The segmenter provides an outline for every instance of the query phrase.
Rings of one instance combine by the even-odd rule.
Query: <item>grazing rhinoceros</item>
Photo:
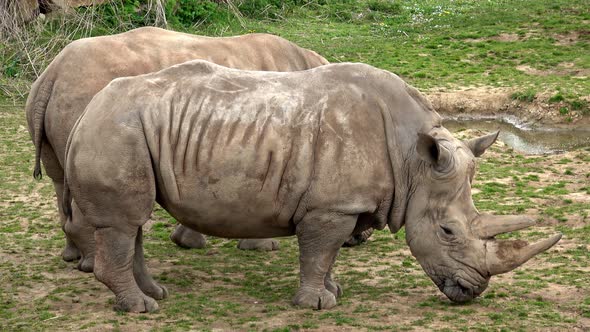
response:
[[[330,273],[340,247],[347,239],[370,228],[383,229],[387,224],[393,233],[405,224],[408,246],[436,285],[453,301],[464,302],[481,294],[492,275],[509,271],[558,242],[561,234],[531,245],[523,241],[496,241],[493,235],[530,226],[534,223],[525,217],[480,215],[472,202],[470,185],[475,171],[475,158],[495,141],[497,133],[462,143],[441,126],[441,119],[424,97],[394,74],[363,64],[335,64],[293,73],[241,71],[202,61],[192,61],[151,74],[115,80],[95,96],[72,131],[66,151],[66,199],[70,194],[94,228],[97,248],[94,274],[116,294],[116,309],[127,311],[151,311],[159,308],[155,300],[167,296],[167,291],[149,276],[143,259],[142,228],[157,201],[181,223],[209,235],[233,238],[255,238],[297,235],[300,249],[300,286],[293,300],[296,305],[317,308],[332,308],[342,291]]]
[[[47,172],[53,181],[58,200],[58,206],[62,206],[63,182],[63,163],[66,140],[74,124],[94,95],[116,77],[133,76],[161,70],[172,65],[195,59],[205,59],[225,66],[249,70],[292,71],[308,69],[329,63],[315,52],[300,47],[282,38],[266,34],[253,34],[235,37],[219,38],[202,37],[155,28],[145,27],[116,35],[84,39],[73,42],[62,51],[33,85],[27,102],[26,111],[29,129],[36,148],[35,177],[41,177],[40,159],[42,158]],[[72,222],[67,222],[60,209],[60,217],[67,239],[67,244],[62,256],[67,261],[73,260],[83,254],[77,268],[88,272],[92,271],[94,251],[93,229],[86,227],[75,205]],[[203,247],[206,239],[200,234],[180,226],[174,231],[172,240],[182,247]],[[273,250],[279,243],[270,239],[240,241],[239,247],[246,249],[264,248]]]

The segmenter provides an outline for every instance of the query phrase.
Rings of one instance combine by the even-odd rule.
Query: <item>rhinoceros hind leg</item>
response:
[[[237,246],[239,249],[246,250],[257,250],[270,251],[279,249],[279,244],[277,240],[271,239],[240,239]]]
[[[63,260],[67,262],[71,262],[77,259],[81,258],[81,256],[80,252],[70,239],[66,237],[66,245],[61,254]]]
[[[136,281],[143,293],[157,300],[165,299],[168,295],[168,291],[165,287],[156,283],[148,272],[144,257],[143,248],[143,241],[142,228],[140,227],[137,234],[135,242],[135,252],[133,266],[134,277]]]
[[[327,213],[312,213],[305,216],[303,220],[296,225],[296,233],[298,238],[300,253],[300,287],[293,300],[295,305],[317,309],[328,309],[333,307],[337,304],[336,297],[341,291],[341,287],[331,279],[331,271],[340,247],[350,236],[356,224],[356,216]]]
[[[63,183],[63,178],[60,180],[54,180],[53,183],[55,190],[57,198],[57,202],[61,225],[62,229],[66,235],[66,245],[61,254],[63,261],[70,262],[80,258],[81,256],[80,250],[77,248],[75,244],[70,238],[67,234],[65,228],[67,222],[67,218],[63,212],[62,206],[63,200],[63,192],[64,188]]]
[[[204,235],[180,224],[179,223],[170,237],[170,238],[174,243],[183,248],[191,249],[203,249],[206,245],[206,239]]]
[[[76,268],[80,271],[83,272],[89,273],[93,272],[94,268],[94,256],[86,256],[82,258],[81,258],[78,263]]]
[[[373,233],[374,229],[373,228],[369,228],[365,230],[358,234],[352,235],[343,245],[343,247],[351,247],[359,245],[366,242],[370,237]]]
[[[67,238],[71,240],[79,250],[81,254],[81,256],[77,266],[78,270],[89,273],[93,271],[94,267],[95,245],[94,233],[95,228],[85,220],[83,215],[74,200],[72,202],[72,216],[66,222],[63,228]]]
[[[114,293],[116,297],[114,309],[119,311],[134,312],[150,312],[158,309],[158,304],[154,299],[144,294],[136,282],[133,271],[134,270],[135,240],[138,233],[138,227],[132,227],[119,228],[111,227],[106,227],[104,228],[98,228],[95,232],[96,247],[95,266],[94,271],[96,278],[107,286]]]

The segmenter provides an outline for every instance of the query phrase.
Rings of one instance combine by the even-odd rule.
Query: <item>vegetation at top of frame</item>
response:
[[[556,107],[586,115],[590,113],[587,99],[590,94],[588,79],[590,58],[583,55],[590,53],[590,30],[586,23],[590,18],[586,0],[535,0],[515,1],[501,0],[489,1],[469,0],[445,1],[423,0],[286,0],[195,1],[189,0],[116,0],[100,6],[82,7],[65,15],[56,15],[43,22],[32,23],[24,30],[33,31],[34,38],[22,41],[16,40],[0,45],[0,83],[6,83],[5,95],[16,82],[22,82],[17,96],[24,96],[30,83],[64,45],[77,38],[115,33],[146,25],[156,25],[196,34],[218,36],[242,34],[250,32],[267,32],[280,35],[302,46],[315,50],[332,62],[345,61],[364,62],[396,73],[422,90],[440,89],[449,90],[474,86],[507,87],[514,89],[513,98],[521,102],[533,102],[544,96],[563,96]]]

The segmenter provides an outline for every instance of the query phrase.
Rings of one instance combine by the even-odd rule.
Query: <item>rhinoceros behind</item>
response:
[[[41,176],[40,159],[42,159],[49,177],[53,180],[58,200],[58,206],[62,206],[64,153],[67,138],[74,124],[94,95],[115,78],[149,73],[193,59],[204,59],[229,67],[251,70],[292,71],[308,69],[329,63],[315,52],[300,47],[280,37],[266,34],[253,34],[234,37],[216,38],[197,36],[156,28],[144,27],[121,34],[77,40],[66,47],[48,67],[32,87],[27,103],[26,112],[29,129],[36,149],[35,176]],[[86,227],[82,216],[74,205],[73,221],[67,222],[60,209],[60,216],[67,239],[67,245],[63,255],[65,260],[74,260],[82,253],[78,268],[85,271],[92,271],[94,251],[93,229]],[[204,239],[200,234],[180,226],[173,235],[173,239],[177,244],[187,247],[198,247],[204,245]],[[255,246],[272,247],[272,242],[258,241]],[[253,246],[250,241],[244,247]]]
[[[470,185],[475,169],[475,158],[494,142],[496,134],[464,143],[454,138],[441,124],[441,118],[418,92],[393,74],[364,64],[333,64],[301,72],[275,73],[232,70],[202,61],[193,61],[152,74],[114,80],[92,100],[70,136],[66,159],[66,196],[71,194],[96,231],[97,253],[94,270],[96,277],[114,292],[118,310],[149,311],[157,309],[156,300],[166,296],[165,288],[155,283],[146,271],[141,244],[141,226],[148,220],[155,200],[183,224],[207,234],[224,237],[268,237],[297,235],[300,251],[300,287],[293,300],[296,305],[317,308],[332,308],[342,291],[330,274],[339,249],[347,239],[370,228],[382,229],[387,225],[393,233],[405,224],[408,246],[438,287],[453,301],[465,301],[479,295],[486,287],[490,276],[510,270],[559,241],[559,235],[532,245],[519,241],[496,241],[493,235],[531,225],[526,218],[481,216],[472,203]]]

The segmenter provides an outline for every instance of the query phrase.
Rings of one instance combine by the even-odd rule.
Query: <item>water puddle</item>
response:
[[[466,119],[448,118],[444,120],[443,125],[452,132],[456,132],[467,129],[475,129],[490,132],[500,130],[500,134],[499,139],[515,150],[527,154],[552,154],[570,150],[581,147],[590,147],[590,128],[587,130],[578,130],[551,128],[531,128],[521,124],[513,118],[495,119]]]

